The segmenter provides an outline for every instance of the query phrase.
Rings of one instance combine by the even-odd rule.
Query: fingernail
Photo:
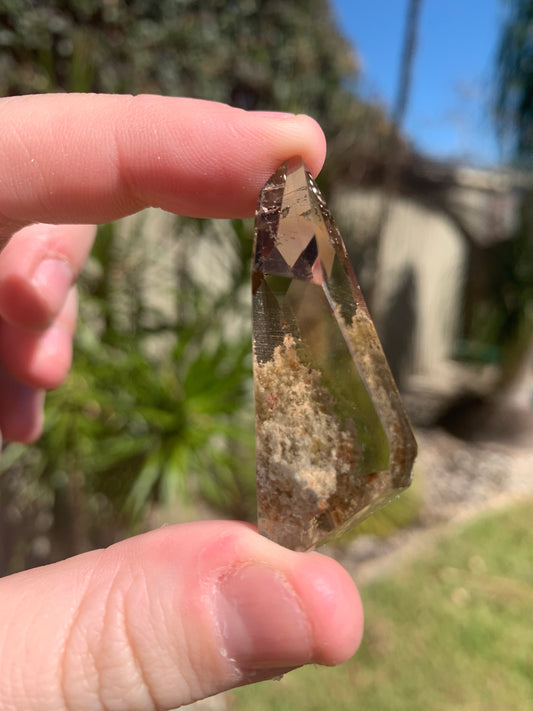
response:
[[[61,308],[65,300],[73,280],[73,275],[69,264],[64,260],[53,258],[47,258],[39,264],[33,275],[32,284],[39,294],[45,301],[51,314],[57,314]]]
[[[217,606],[218,618],[226,656],[237,664],[241,670],[276,669],[292,668],[310,662],[312,657],[312,640],[311,627],[294,591],[281,574],[267,566],[249,565],[232,572],[219,583]]]

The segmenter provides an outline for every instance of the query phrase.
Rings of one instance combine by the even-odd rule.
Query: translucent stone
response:
[[[259,532],[293,550],[307,550],[349,529],[387,503],[410,484],[417,444],[338,230],[320,191],[301,158],[294,158],[283,164],[264,186],[257,205],[252,273],[253,305],[254,381],[256,408],[256,448]]]

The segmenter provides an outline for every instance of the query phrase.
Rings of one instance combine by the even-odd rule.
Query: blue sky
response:
[[[422,0],[421,12],[411,91],[404,129],[416,147],[428,154],[441,158],[455,158],[481,165],[496,163],[499,157],[498,147],[490,115],[491,82],[499,28],[503,14],[501,0]],[[341,31],[355,45],[361,64],[360,89],[364,96],[376,98],[390,108],[395,95],[408,0],[332,0]]]

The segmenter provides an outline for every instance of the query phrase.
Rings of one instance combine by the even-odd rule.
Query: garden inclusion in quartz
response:
[[[357,524],[409,485],[416,447],[412,431],[338,230],[318,188],[301,158],[294,158],[283,164],[264,186],[259,198],[256,215],[252,272],[253,304],[254,372],[256,407],[256,448],[259,532],[294,550],[306,550]]]

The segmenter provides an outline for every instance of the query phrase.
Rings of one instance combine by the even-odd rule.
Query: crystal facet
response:
[[[294,158],[283,164],[264,186],[257,205],[252,272],[253,306],[254,376],[256,407],[256,448],[259,532],[288,548],[304,551],[357,524],[409,486],[416,447],[414,436],[337,227],[314,180],[301,158]]]

